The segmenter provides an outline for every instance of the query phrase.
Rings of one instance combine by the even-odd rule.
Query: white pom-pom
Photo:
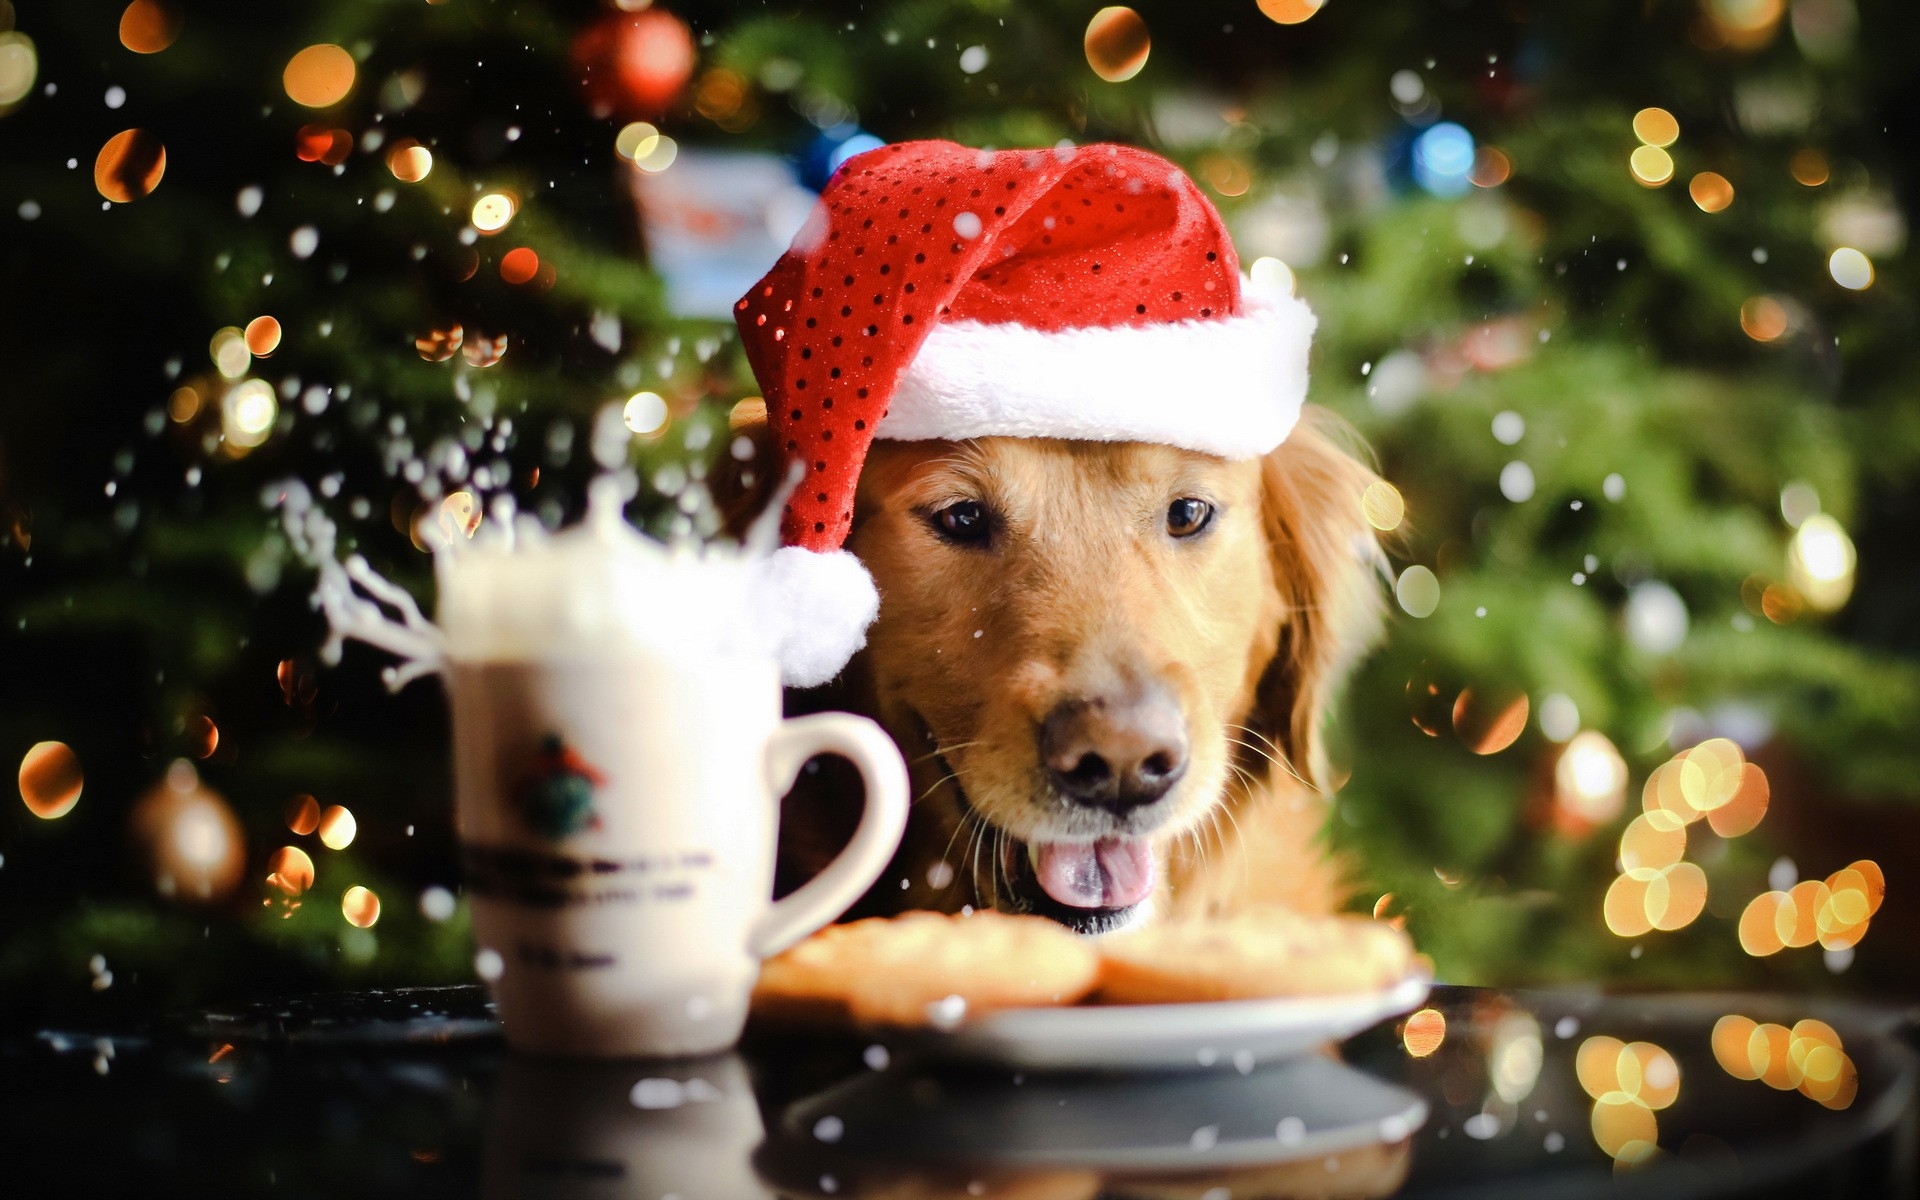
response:
[[[759,606],[773,638],[785,686],[802,688],[817,686],[835,677],[866,641],[866,629],[878,614],[879,598],[870,575],[857,557],[843,549],[823,554],[796,547],[783,547],[759,563]]]

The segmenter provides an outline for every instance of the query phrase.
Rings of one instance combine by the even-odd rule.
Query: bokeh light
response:
[[[354,85],[357,68],[351,55],[341,46],[330,44],[319,44],[304,48],[290,59],[283,72],[283,83],[287,96],[296,103],[309,108],[324,108],[334,105],[346,97]]]
[[[319,826],[322,809],[316,798],[309,794],[297,794],[289,800],[284,813],[285,822],[290,831],[299,836],[306,836],[315,832]]]
[[[1630,156],[1629,163],[1631,174],[1636,181],[1646,187],[1659,187],[1669,182],[1674,175],[1675,165],[1667,151],[1657,146],[1643,145],[1636,148]]]
[[[101,196],[114,203],[129,203],[151,194],[162,180],[166,167],[166,150],[159,138],[147,130],[135,128],[120,131],[104,143],[96,158],[94,169],[94,185]]]
[[[657,433],[667,421],[668,409],[664,399],[656,393],[649,391],[642,391],[631,396],[624,405],[622,412],[624,423],[635,434],[650,435]]]
[[[1665,1048],[1645,1041],[1627,1043],[1603,1034],[1586,1039],[1575,1052],[1575,1072],[1582,1089],[1594,1100],[1590,1127],[1596,1144],[1622,1166],[1642,1162],[1656,1152],[1658,1137],[1657,1111],[1671,1106],[1679,1096],[1681,1077],[1677,1062]]]
[[[1391,532],[1399,528],[1404,518],[1405,508],[1404,500],[1397,488],[1384,480],[1375,480],[1366,487],[1361,498],[1362,513],[1372,527],[1383,532]]]
[[[646,173],[658,173],[667,170],[677,158],[678,144],[674,139],[663,133],[638,148],[633,160],[635,166]],[[854,153],[873,147],[869,145],[861,145],[847,155]],[[849,139],[849,146],[858,139]]]
[[[25,33],[9,30],[0,30],[0,114],[4,114],[24,99],[32,90],[37,78],[37,50],[33,41]]]
[[[321,815],[317,829],[320,840],[328,849],[343,850],[352,843],[357,833],[357,822],[350,810],[340,804],[326,807]]]
[[[243,339],[251,355],[262,358],[270,356],[279,347],[283,334],[282,326],[277,319],[269,315],[262,315],[251,320],[244,328]]]
[[[1136,76],[1145,67],[1151,48],[1150,33],[1144,20],[1133,9],[1123,6],[1109,6],[1096,11],[1085,30],[1084,48],[1087,61],[1094,73],[1107,82],[1123,82]]]
[[[623,126],[616,135],[615,144],[616,151],[621,157],[631,160],[651,154],[661,133],[653,124],[645,121],[634,121]]]
[[[1772,1023],[1758,1023],[1740,1014],[1728,1014],[1717,1021],[1711,1038],[1715,1061],[1731,1078],[1759,1082],[1780,1091],[1796,1090],[1826,1107],[1837,1110],[1849,1107],[1857,1095],[1858,1073],[1837,1031],[1828,1023],[1808,1017],[1788,1027]]]
[[[1481,146],[1476,152],[1474,164],[1469,173],[1469,180],[1473,185],[1483,188],[1498,187],[1510,178],[1512,170],[1511,160],[1505,152],[1492,146]]]
[[[1475,755],[1490,755],[1509,748],[1525,729],[1530,709],[1530,702],[1525,692],[1519,688],[1497,686],[1462,689],[1456,699],[1451,713],[1452,724],[1457,736]]]
[[[458,353],[464,341],[464,328],[458,324],[453,324],[442,329],[433,330],[416,338],[415,345],[418,354],[424,361],[435,362],[446,361]]]
[[[211,717],[205,714],[199,714],[187,721],[185,729],[185,743],[194,756],[203,760],[211,757],[220,744],[220,730]]]
[[[1679,137],[1680,129],[1677,119],[1667,110],[1657,107],[1647,107],[1638,111],[1632,119],[1632,129],[1637,139],[1645,145],[1660,148],[1671,146]]]
[[[506,227],[516,214],[518,205],[513,196],[503,192],[492,192],[481,196],[473,205],[470,218],[472,226],[482,234],[493,234]]]
[[[341,903],[342,914],[349,923],[358,928],[370,928],[378,921],[381,911],[381,904],[378,895],[365,886],[356,885],[347,889],[343,895]]]
[[[1695,174],[1689,182],[1689,194],[1698,208],[1709,214],[1722,212],[1732,204],[1735,194],[1734,186],[1725,177],[1715,172],[1708,171]]]
[[[1829,612],[1843,607],[1853,591],[1856,563],[1856,551],[1850,538],[1842,526],[1828,514],[1816,513],[1804,519],[1789,542],[1787,556],[1787,579],[1809,606],[1818,611]]]
[[[1289,25],[1302,23],[1316,14],[1325,4],[1327,0],[1258,0],[1258,6],[1263,15],[1277,23]]]
[[[1779,891],[1768,891],[1754,898],[1743,911],[1738,926],[1738,936],[1741,947],[1748,954],[1755,957],[1768,957],[1784,949],[1785,941],[1781,929],[1783,920],[1791,930],[1794,907],[1786,893]]]
[[[1628,779],[1627,766],[1622,756],[1610,740],[1597,731],[1587,730],[1574,734],[1556,760],[1554,770],[1554,795],[1557,815],[1564,818],[1563,823],[1575,831],[1588,829],[1611,822],[1623,810]],[[1542,723],[1544,728],[1546,715],[1543,710]]]
[[[209,341],[209,357],[216,369],[224,378],[232,380],[244,377],[251,366],[252,352],[247,343],[244,330],[230,326],[218,330]]]
[[[456,538],[471,539],[482,524],[483,512],[481,501],[471,492],[460,490],[450,494],[441,501],[438,510],[438,519],[444,540],[450,543]]]
[[[249,377],[232,387],[222,399],[222,434],[228,445],[243,450],[252,449],[264,443],[270,435],[278,416],[278,401],[272,386],[263,380]]]
[[[509,337],[505,333],[490,335],[475,332],[467,338],[461,349],[462,356],[471,365],[478,368],[487,368],[495,365],[503,359],[508,347]]]
[[[1808,147],[1796,151],[1789,160],[1789,172],[1795,181],[1806,187],[1817,187],[1825,184],[1830,179],[1830,167],[1826,156],[1818,150]]]
[[[162,897],[198,904],[212,904],[228,896],[240,883],[246,867],[244,830],[224,799],[204,786],[190,763],[179,759],[169,767],[163,779],[137,801],[129,820],[134,839],[143,854],[155,888]]]
[[[77,804],[84,786],[84,773],[77,755],[67,744],[56,741],[42,741],[31,746],[23,757],[18,772],[19,790],[26,807],[37,817],[50,821],[67,815]]]
[[[133,0],[123,11],[119,23],[119,38],[125,48],[139,54],[159,53],[172,45],[179,35],[184,23],[184,16],[174,5],[157,0]]]
[[[1408,1054],[1416,1058],[1429,1057],[1440,1048],[1446,1037],[1447,1025],[1444,1015],[1438,1010],[1431,1008],[1423,1008],[1407,1016],[1402,1029],[1402,1042]]]
[[[1254,260],[1249,269],[1249,278],[1254,285],[1262,290],[1279,294],[1292,295],[1295,289],[1295,275],[1284,261],[1270,256],[1262,256]]]
[[[533,279],[539,270],[540,260],[536,252],[530,248],[523,246],[510,250],[502,257],[498,271],[503,281],[512,285],[518,285],[526,283]]]
[[[1458,197],[1472,186],[1468,177],[1476,161],[1474,137],[1463,127],[1454,122],[1439,122],[1428,128],[1415,139],[1413,146],[1413,175],[1416,183],[1431,194],[1442,197]]]
[[[405,183],[418,183],[427,178],[432,171],[434,159],[430,149],[413,138],[402,138],[389,147],[385,156],[385,162],[389,171],[396,180]]]
[[[1787,308],[1773,296],[1755,296],[1742,303],[1739,316],[1741,328],[1749,337],[1757,341],[1766,342],[1777,340],[1788,332],[1790,322]]]
[[[1619,862],[1621,871],[1631,871],[1641,868],[1662,869],[1680,862],[1684,856],[1687,841],[1685,827],[1655,826],[1646,814],[1634,817],[1623,832],[1619,844]]]
[[[1403,571],[1397,579],[1395,587],[1395,597],[1400,606],[1408,615],[1418,618],[1430,616],[1437,608],[1441,594],[1440,584],[1432,569],[1416,563]]]
[[[1850,290],[1863,290],[1871,286],[1875,278],[1874,267],[1866,255],[1858,249],[1843,246],[1833,251],[1828,262],[1829,274],[1837,284]]]
[[[298,897],[313,886],[315,879],[315,866],[310,856],[298,846],[286,845],[275,850],[268,860],[268,873],[265,881],[288,898]]]

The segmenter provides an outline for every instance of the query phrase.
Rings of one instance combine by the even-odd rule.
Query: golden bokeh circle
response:
[[[355,885],[346,890],[342,897],[341,906],[343,915],[349,923],[359,928],[370,928],[378,921],[381,911],[381,903],[377,894],[365,886]]]
[[[1677,119],[1667,110],[1657,107],[1648,107],[1638,111],[1632,119],[1633,132],[1640,141],[1649,147],[1664,148],[1672,145],[1680,136],[1680,128]]]
[[[20,794],[26,806],[36,817],[47,820],[57,819],[72,811],[81,795],[84,784],[84,773],[76,753],[65,743],[50,740],[38,742],[28,749],[20,764],[18,778]]]
[[[1728,1075],[1741,1080],[1758,1080],[1761,1071],[1754,1064],[1750,1048],[1758,1023],[1742,1015],[1729,1014],[1717,1020],[1711,1035],[1711,1044],[1715,1060]]]
[[[1377,478],[1367,486],[1362,495],[1361,506],[1363,515],[1372,527],[1383,532],[1391,532],[1399,528],[1404,519],[1405,505],[1403,496],[1391,483]]]
[[[315,832],[319,827],[322,809],[316,798],[309,794],[298,794],[289,800],[284,813],[285,821],[290,831],[298,836],[306,836]]]
[[[1658,1133],[1657,1120],[1650,1108],[1617,1090],[1596,1099],[1591,1119],[1591,1128],[1596,1144],[1611,1157],[1622,1158],[1629,1149],[1639,1144],[1650,1147],[1657,1143]]]
[[[1326,0],[1258,0],[1258,6],[1263,15],[1277,23],[1289,25],[1302,23],[1314,16],[1324,7]]]
[[[415,339],[416,351],[422,359],[429,362],[442,362],[452,358],[459,350],[464,341],[464,327],[456,323],[442,329],[433,330]]]
[[[1658,880],[1649,883],[1646,903],[1648,918],[1654,929],[1669,932],[1683,928],[1696,920],[1704,909],[1708,894],[1708,884],[1703,870],[1693,862],[1678,862],[1664,869]]]
[[[1766,957],[1779,952],[1786,944],[1779,930],[1782,909],[1791,914],[1792,907],[1786,892],[1768,891],[1754,898],[1743,911],[1738,925],[1738,936],[1741,947],[1748,954],[1755,957]]]
[[[1812,945],[1819,936],[1818,914],[1830,901],[1831,893],[1826,883],[1819,880],[1805,880],[1796,884],[1787,893],[1788,902],[1776,911],[1777,930],[1784,945],[1790,948],[1800,948]]]
[[[298,846],[286,845],[274,851],[267,861],[268,871],[266,882],[289,898],[297,897],[312,887],[315,880],[315,866],[310,856]]]
[[[97,155],[94,170],[95,187],[101,196],[115,203],[128,203],[151,194],[162,180],[166,167],[166,148],[159,138],[147,130],[135,128],[124,130],[107,140]]]
[[[429,148],[412,138],[401,138],[390,147],[385,156],[385,162],[390,172],[398,181],[406,183],[417,183],[427,178],[433,167],[433,155]]]
[[[119,40],[127,49],[139,54],[159,53],[172,45],[179,35],[184,24],[184,16],[174,5],[157,0],[133,0],[123,11],[119,23]]]
[[[319,44],[304,48],[290,59],[283,72],[283,84],[287,95],[296,103],[309,108],[326,108],[338,103],[348,95],[355,82],[357,67],[351,54],[339,45]]]
[[[1621,874],[1611,884],[1603,900],[1603,918],[1609,931],[1621,938],[1638,937],[1651,931],[1652,923],[1648,915],[1648,899],[1651,881],[1660,875],[1657,871],[1642,869]]]
[[[1474,163],[1468,174],[1469,181],[1476,186],[1483,188],[1498,187],[1510,178],[1512,170],[1511,158],[1501,149],[1491,146],[1481,146],[1476,150]]]
[[[1754,340],[1764,342],[1777,340],[1788,332],[1790,322],[1788,310],[1780,301],[1771,296],[1754,296],[1743,302],[1740,311],[1740,324],[1743,331]]]
[[[281,323],[271,315],[261,315],[252,320],[244,327],[243,336],[249,352],[256,357],[268,357],[279,347],[283,334]]]
[[[1530,709],[1529,698],[1523,690],[1514,687],[1496,685],[1463,689],[1456,698],[1451,715],[1454,730],[1464,745],[1475,754],[1484,756],[1495,754],[1510,747],[1525,729]]]
[[[1446,1032],[1446,1022],[1444,1014],[1433,1008],[1423,1008],[1410,1015],[1404,1024],[1402,1032],[1403,1045],[1410,1056],[1417,1058],[1429,1057],[1438,1050],[1445,1040]]]
[[[1144,68],[1151,50],[1150,33],[1144,19],[1133,9],[1123,6],[1110,6],[1098,10],[1089,22],[1084,35],[1084,49],[1087,62],[1096,75],[1107,82],[1116,83],[1132,79]]]
[[[1707,819],[1714,832],[1724,838],[1738,837],[1754,829],[1767,814],[1770,798],[1770,785],[1764,770],[1752,763],[1743,763],[1737,785],[1726,803],[1707,813]]]
[[[1673,160],[1666,150],[1654,145],[1641,145],[1632,152],[1629,162],[1631,174],[1636,181],[1647,187],[1661,187],[1672,180],[1675,169]]]
[[[1594,1100],[1620,1090],[1619,1069],[1620,1056],[1626,1045],[1618,1039],[1604,1035],[1597,1035],[1584,1040],[1576,1050],[1575,1061],[1576,1076],[1583,1090]]]
[[[1655,825],[1649,816],[1642,814],[1634,818],[1623,832],[1619,844],[1619,860],[1622,871],[1644,868],[1662,869],[1678,863],[1684,857],[1687,841],[1685,827],[1672,828]]]
[[[1708,171],[1695,174],[1689,182],[1689,195],[1702,211],[1710,214],[1722,212],[1731,205],[1735,197],[1735,191],[1731,182],[1717,172]]]
[[[493,234],[504,228],[513,218],[517,211],[517,203],[513,197],[503,192],[486,193],[474,202],[470,216],[470,221],[473,227],[482,234]]]
[[[1808,147],[1796,151],[1789,160],[1789,172],[1795,181],[1806,187],[1818,187],[1829,181],[1830,167],[1826,156],[1819,150]]]
[[[340,805],[331,805],[322,812],[317,829],[320,840],[328,849],[343,850],[352,843],[357,833],[357,822],[350,810]]]

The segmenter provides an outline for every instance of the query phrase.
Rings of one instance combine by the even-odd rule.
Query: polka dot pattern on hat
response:
[[[1022,326],[1047,331],[1224,319],[1239,312],[1238,263],[1216,213],[1190,180],[1169,162],[1143,150],[1110,145],[1051,150],[985,152],[933,141],[893,144],[854,157],[829,182],[812,217],[780,262],[735,307],[747,354],[766,398],[770,426],[787,461],[805,464],[805,475],[782,516],[784,542],[825,551],[841,546],[850,527],[854,490],[865,455],[903,371],[934,327],[948,321]]]

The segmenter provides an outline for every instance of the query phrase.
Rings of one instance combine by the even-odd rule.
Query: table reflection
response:
[[[775,1121],[755,1163],[782,1196],[904,1197],[908,1196],[1185,1197],[1381,1197],[1396,1192],[1408,1173],[1410,1135],[1426,1120],[1427,1106],[1418,1096],[1319,1054],[1267,1068],[1137,1076],[1036,1076],[927,1067],[890,1069],[854,1078],[791,1104]]]
[[[1210,1069],[1152,1075],[1028,1075],[914,1062],[906,1044],[758,1033],[736,1055],[679,1063],[562,1063],[507,1055],[479,988],[361,992],[280,1000],[135,1028],[39,1029],[0,1034],[0,1193],[593,1198],[715,1200],[814,1197],[1192,1198],[1395,1197],[1543,1200],[1647,1192],[1676,1196],[1872,1196],[1909,1194],[1915,1175],[1915,1066],[1910,1013],[1799,997],[1609,996],[1440,987],[1423,1010],[1375,1027],[1328,1054],[1263,1067],[1224,1059]]]
[[[510,1057],[500,1076],[483,1162],[483,1198],[497,1200],[525,1197],[558,1200],[609,1200],[632,1197],[732,1198],[755,1200],[772,1194],[757,1181],[748,1158],[763,1137],[762,1119],[744,1063],[736,1054],[701,1060],[656,1065],[578,1062]]]

